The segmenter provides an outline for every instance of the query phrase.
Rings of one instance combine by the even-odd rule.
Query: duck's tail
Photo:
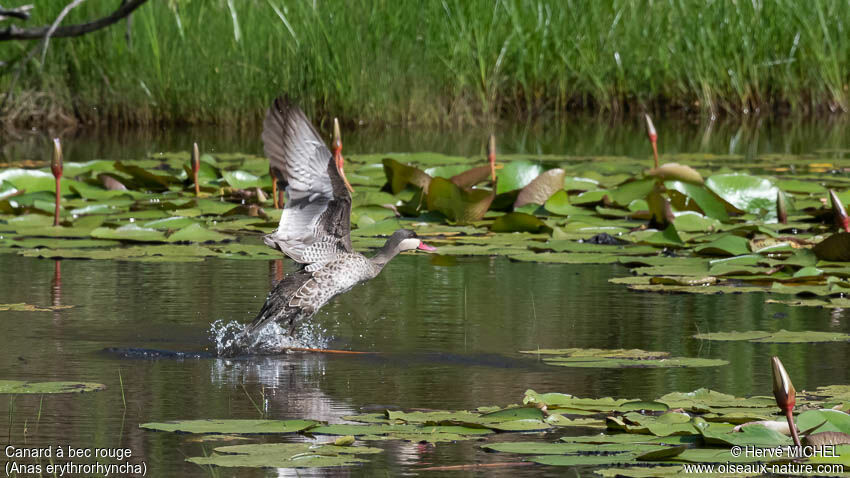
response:
[[[311,273],[302,269],[288,275],[274,286],[268,295],[264,304],[257,316],[251,323],[240,330],[229,330],[216,342],[218,355],[222,357],[232,357],[240,355],[273,354],[279,353],[297,343],[293,337],[297,323],[313,314],[303,308],[289,305],[290,299],[303,284],[311,278]]]

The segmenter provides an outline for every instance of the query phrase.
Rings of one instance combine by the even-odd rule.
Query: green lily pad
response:
[[[822,409],[824,410],[809,410],[802,413],[796,418],[797,427],[801,430],[810,430],[816,432],[833,432],[850,433],[850,414],[836,410]]]
[[[669,190],[676,191],[694,201],[702,212],[708,217],[724,222],[728,220],[728,215],[725,207],[722,202],[718,200],[716,196],[704,186],[680,181],[667,181],[664,186]]]
[[[584,443],[552,443],[530,442],[512,441],[514,442],[489,443],[481,446],[484,450],[507,453],[542,455],[561,455],[591,453],[639,453],[658,448],[658,444],[622,443],[606,444]]]
[[[729,234],[718,238],[706,244],[695,247],[694,252],[703,255],[738,256],[750,254],[749,241],[745,238]]]
[[[510,191],[521,189],[532,182],[536,178],[544,172],[544,167],[539,163],[527,161],[512,161],[505,164],[502,169],[497,170],[497,194],[504,193]]]
[[[566,466],[570,467],[575,466],[606,465],[616,465],[633,463],[638,455],[634,453],[620,453],[611,455],[543,455],[530,457],[529,460],[540,464],[554,466]]]
[[[116,229],[112,229],[105,227],[101,227],[94,229],[91,233],[91,237],[102,239],[110,239],[127,241],[146,242],[164,242],[167,240],[165,236],[162,232],[155,229],[141,227],[132,223],[120,227]]]
[[[48,311],[53,311],[73,308],[73,305],[42,306],[24,303],[13,303],[11,304],[0,304],[0,311]]]
[[[311,468],[349,466],[364,463],[368,461],[354,456],[382,453],[382,449],[378,448],[355,446],[337,446],[330,444],[323,444],[315,445],[308,443],[272,443],[266,444],[234,445],[214,448],[215,454],[209,456],[188,458],[187,461],[196,464],[223,467],[278,468]]]
[[[832,235],[815,245],[812,251],[818,259],[823,260],[839,262],[850,262],[850,233],[842,232]]]
[[[574,206],[570,204],[569,197],[566,191],[561,190],[556,192],[545,202],[544,207],[549,213],[563,216],[584,215],[590,214],[589,210],[585,208]]]
[[[401,163],[395,159],[385,158],[382,161],[390,192],[393,194],[397,194],[403,190],[410,184],[425,191],[429,190],[429,185],[431,181],[431,177],[427,174],[418,168]]]
[[[698,367],[719,366],[728,364],[726,360],[697,358],[669,357],[669,353],[661,352],[653,352],[636,349],[631,350],[577,349],[544,349],[537,351],[521,351],[521,353],[544,355],[543,359],[544,363],[557,366],[583,368],[657,368],[680,367]]]
[[[677,248],[685,246],[674,225],[671,225],[662,231],[647,231],[649,234],[640,238],[639,241],[643,243],[659,247],[670,247]]]
[[[74,393],[91,392],[104,390],[106,386],[98,383],[80,382],[33,382],[9,380],[0,380],[0,394],[53,394]]]
[[[172,234],[168,238],[168,242],[193,242],[197,243],[208,242],[220,242],[234,239],[233,237],[213,231],[207,229],[200,225],[195,223],[185,227]]]
[[[707,411],[713,408],[722,407],[769,407],[773,408],[777,405],[772,397],[760,397],[742,398],[703,388],[690,392],[671,392],[659,398],[658,401],[665,403],[672,409],[679,408],[694,411]]]
[[[427,198],[427,206],[429,210],[442,213],[451,221],[458,224],[466,224],[480,220],[488,210],[494,198],[494,192],[484,189],[462,189],[444,178],[434,178],[429,184]]]
[[[793,332],[785,330],[781,330],[777,332],[747,331],[749,332],[714,332],[694,335],[694,337],[703,340],[730,341],[743,341],[767,343],[806,343],[829,342],[850,341],[850,335],[836,332],[823,332],[809,331]]]
[[[420,434],[443,433],[466,435],[483,435],[493,433],[493,431],[485,428],[473,428],[461,426],[446,425],[436,426],[423,426],[411,424],[393,425],[380,425],[374,424],[364,425],[342,424],[332,424],[330,425],[322,425],[311,428],[310,433],[316,434],[339,435],[351,435],[355,436],[368,435],[384,435],[396,433]]]
[[[526,232],[537,233],[545,230],[547,227],[543,221],[532,215],[519,212],[512,212],[499,217],[495,220],[491,226],[492,232]]]
[[[731,445],[765,447],[771,447],[792,445],[793,443],[790,437],[779,432],[760,425],[752,425],[741,428],[741,432],[718,433],[708,430],[704,430],[698,426],[706,443],[713,445]]]
[[[260,177],[244,171],[237,170],[235,171],[221,171],[222,178],[232,187],[242,189],[247,189],[257,187],[265,187],[269,185],[271,181],[267,181]]]
[[[765,214],[769,216],[776,217],[775,201],[779,190],[770,180],[737,172],[736,174],[720,174],[709,177],[705,183],[707,188],[739,210],[755,214]]]
[[[144,423],[138,426],[143,429],[167,432],[202,434],[278,434],[299,432],[315,426],[318,422],[310,420],[251,420],[229,419],[208,419],[206,420],[188,420],[157,423]]]

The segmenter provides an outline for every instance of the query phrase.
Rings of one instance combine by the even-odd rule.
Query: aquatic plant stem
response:
[[[272,182],[272,192],[273,204],[275,209],[279,209],[280,206],[279,203],[277,180],[270,166],[269,172]]]
[[[192,158],[192,166],[195,192],[195,196],[198,197],[200,193],[199,186],[199,171],[200,167],[199,156],[199,148],[197,142],[193,143]]]
[[[793,414],[793,410],[788,410],[784,413],[788,422],[794,444],[798,447],[801,447],[801,441],[799,437],[797,428],[794,419]]]
[[[55,179],[55,197],[54,226],[59,226],[59,214],[61,198],[61,178],[63,170],[63,161],[61,145],[59,138],[54,138],[54,150],[53,159],[51,165],[51,169]]]
[[[491,134],[489,138],[488,147],[488,160],[490,167],[491,179],[495,184],[496,178],[495,166],[496,162],[496,142],[495,135]]]

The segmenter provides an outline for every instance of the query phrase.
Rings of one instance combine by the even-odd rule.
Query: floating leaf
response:
[[[431,181],[431,177],[418,168],[404,164],[390,158],[384,158],[382,163],[391,194],[397,194],[406,188],[407,184],[411,184],[416,187],[420,188],[424,191],[429,191],[429,185]]]
[[[764,214],[775,217],[775,210],[774,203],[777,195],[778,189],[770,180],[746,174],[736,173],[738,174],[720,174],[709,177],[705,183],[707,188],[739,210],[756,214]]]
[[[654,179],[642,179],[624,183],[609,192],[610,197],[612,202],[623,207],[627,206],[633,201],[639,199],[643,199],[654,189],[656,182]]]
[[[167,237],[169,242],[195,242],[199,243],[206,242],[218,242],[232,240],[233,238],[224,234],[209,230],[198,224],[192,224],[181,229]]]
[[[501,169],[497,170],[497,194],[503,193],[524,188],[525,186],[529,184],[545,170],[541,164],[528,161],[510,161]]]
[[[581,215],[590,214],[590,211],[587,209],[571,205],[566,191],[561,190],[553,194],[545,203],[544,208],[550,213],[564,216]]]
[[[556,192],[561,190],[565,173],[563,169],[556,168],[547,171],[541,174],[521,190],[514,204],[514,208],[518,208],[528,204],[535,204],[542,205]]]
[[[95,229],[91,232],[91,236],[95,238],[122,240],[127,241],[150,242],[165,242],[167,239],[163,233],[154,229],[141,227],[135,224],[127,224],[116,229],[112,229],[105,227],[100,227]]]
[[[818,332],[812,331],[792,332],[785,330],[781,330],[777,332],[747,331],[749,332],[714,332],[694,335],[694,337],[703,340],[728,341],[744,341],[770,343],[806,343],[827,342],[850,341],[850,335],[836,332]]]
[[[494,232],[527,232],[536,233],[544,231],[547,227],[543,221],[532,215],[519,212],[512,212],[499,217],[492,223],[491,230]]]
[[[550,365],[581,368],[657,368],[680,367],[702,367],[727,365],[728,361],[714,359],[670,357],[666,352],[653,352],[636,349],[631,350],[577,349],[544,349],[536,351],[521,351],[521,353],[534,353],[545,356],[542,361]]]
[[[158,423],[144,423],[138,426],[144,429],[159,431],[183,433],[204,434],[274,434],[299,432],[315,426],[318,422],[310,420],[251,420],[229,419],[208,419],[206,420],[193,420],[173,421]]]
[[[709,217],[722,221],[728,221],[728,215],[725,207],[721,201],[710,191],[704,185],[698,185],[680,181],[668,181],[664,183],[666,189],[676,191],[693,200],[704,214]]]
[[[802,413],[796,418],[796,423],[799,430],[809,430],[819,432],[831,432],[850,433],[850,414],[836,410],[822,409],[824,410],[809,410]]]
[[[423,426],[410,424],[400,425],[384,425],[376,424],[364,425],[342,424],[332,424],[330,425],[322,425],[311,428],[309,433],[316,434],[339,435],[351,435],[355,436],[368,435],[383,435],[400,433],[425,435],[431,434],[485,435],[493,433],[491,429],[448,425],[442,426]]]
[[[487,211],[494,197],[494,191],[482,189],[461,189],[446,179],[440,178],[434,178],[428,187],[427,200],[427,206],[429,210],[442,213],[450,220],[458,224],[467,224],[481,219]]]
[[[54,311],[72,308],[75,306],[71,305],[66,305],[44,306],[35,305],[24,303],[14,303],[10,304],[0,304],[0,311],[32,311],[36,312],[49,311]]]
[[[247,189],[257,187],[266,187],[270,181],[265,180],[248,172],[236,170],[237,171],[222,171],[221,174],[223,179],[232,187],[240,189]]]
[[[850,233],[844,232],[839,232],[828,237],[816,245],[812,250],[818,259],[839,262],[850,262]]]
[[[215,454],[209,456],[188,458],[187,461],[200,465],[208,465],[222,467],[283,468],[307,468],[349,466],[367,462],[367,460],[354,457],[356,455],[381,453],[383,450],[379,448],[352,446],[338,446],[330,444],[290,443],[270,443],[266,444],[236,445],[214,448]]]
[[[721,236],[714,240],[706,244],[695,247],[694,252],[704,255],[737,256],[750,254],[749,241],[745,238],[730,234]]]
[[[77,393],[99,391],[104,390],[106,386],[98,383],[78,382],[33,382],[9,380],[0,380],[0,394],[50,394]]]

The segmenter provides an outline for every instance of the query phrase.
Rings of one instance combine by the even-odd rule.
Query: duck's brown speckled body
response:
[[[222,355],[250,352],[257,333],[271,323],[275,323],[292,334],[300,321],[310,318],[332,298],[378,275],[386,264],[400,252],[413,249],[434,250],[417,239],[413,231],[402,229],[395,232],[375,256],[368,258],[352,249],[350,239],[351,196],[342,171],[342,160],[338,149],[332,154],[299,108],[283,98],[278,98],[267,113],[262,137],[272,171],[280,187],[285,188],[287,200],[278,229],[264,238],[266,244],[282,252],[304,267],[290,274],[274,286],[256,318]]]

